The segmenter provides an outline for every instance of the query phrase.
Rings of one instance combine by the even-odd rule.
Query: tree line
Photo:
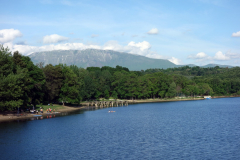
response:
[[[159,98],[171,98],[177,96],[182,96],[225,95],[240,94],[240,67],[228,68],[218,68],[220,67],[208,68],[192,67],[186,66],[177,68],[161,69],[150,69],[143,71],[129,71],[127,67],[116,66],[115,68],[106,66],[100,68],[96,67],[80,68],[75,65],[68,66],[64,64],[54,65],[39,63],[35,65],[28,56],[23,56],[17,51],[12,54],[7,48],[0,46],[0,110],[14,110],[19,107],[24,107],[31,105],[54,103],[79,103],[83,101],[103,98],[107,99],[111,97],[115,99],[136,99]]]

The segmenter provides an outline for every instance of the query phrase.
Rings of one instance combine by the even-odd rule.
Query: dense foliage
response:
[[[105,66],[101,68],[97,67],[79,68],[74,65],[68,66],[61,64],[54,66],[50,64],[45,66],[41,63],[34,65],[30,58],[17,52],[12,53],[6,48],[0,45],[0,110],[14,110],[19,107],[25,107],[28,105],[34,105],[44,103],[80,103],[80,101],[103,98],[137,99],[156,98],[169,98],[177,96],[192,96],[215,95],[240,95],[240,67],[228,68],[220,68],[218,67],[210,68],[190,67],[186,66],[177,68],[161,69],[149,69],[145,71],[131,71],[127,68],[119,66],[115,68]]]

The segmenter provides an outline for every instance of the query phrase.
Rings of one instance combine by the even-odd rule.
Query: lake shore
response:
[[[47,114],[47,111],[46,113],[45,109],[43,113],[34,114],[27,112],[16,114],[18,113],[12,113],[0,114],[0,123],[3,122],[18,120],[33,118],[34,116],[35,115],[40,115],[45,116],[50,115],[54,115],[54,113],[53,113],[51,114]],[[60,109],[57,109],[56,112],[62,113],[73,112],[78,110],[85,109],[85,107],[84,106],[74,107],[65,106]],[[59,113],[55,113],[56,114],[57,114]]]
[[[172,99],[154,99],[140,100],[127,100],[129,104],[130,103],[132,104],[137,103],[144,103],[159,102],[165,102],[180,101],[184,101],[199,100],[204,100],[204,98],[176,98]]]
[[[165,102],[182,101],[187,101],[200,100],[204,100],[204,98],[183,98],[165,99],[161,99],[155,98],[157,99],[138,100],[125,100],[123,101],[128,101],[129,104],[146,103],[150,103]],[[38,114],[25,113],[27,112],[23,113],[19,113],[21,114],[14,113],[4,114],[0,114],[0,123],[3,122],[18,120],[24,119],[28,119],[33,117]],[[81,103],[81,106],[77,107],[74,107],[64,106],[61,108],[56,110],[56,112],[65,113],[69,112],[73,112],[79,110],[90,109],[87,107],[87,103],[85,102],[86,103]],[[215,96],[211,98],[223,98],[236,97],[240,97],[238,96]],[[50,114],[47,114],[46,110],[45,109],[43,114],[42,115],[39,111],[38,116],[39,115],[46,116]],[[90,108],[93,106],[89,106]],[[54,114],[53,112],[52,114]]]

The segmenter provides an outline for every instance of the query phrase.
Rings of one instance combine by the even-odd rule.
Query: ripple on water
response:
[[[118,107],[109,109],[117,111],[113,113],[108,113],[108,109],[101,109],[94,111],[86,111],[82,113],[72,115],[37,121],[14,122],[5,124],[0,124],[0,153],[3,159],[240,159],[240,105],[240,98],[227,98],[223,99],[217,99],[198,101],[175,102],[159,103],[150,103],[131,105],[127,107]]]

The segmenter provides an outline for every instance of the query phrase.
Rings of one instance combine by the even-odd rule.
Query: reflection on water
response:
[[[0,123],[0,153],[2,159],[240,159],[240,122],[240,98],[224,98],[218,99],[195,101],[156,103],[150,103],[130,105],[127,107],[119,107],[100,109],[93,111],[79,111],[75,112],[58,114],[41,117],[34,117],[29,121],[10,122],[6,123]],[[115,111],[109,113],[108,110]]]

